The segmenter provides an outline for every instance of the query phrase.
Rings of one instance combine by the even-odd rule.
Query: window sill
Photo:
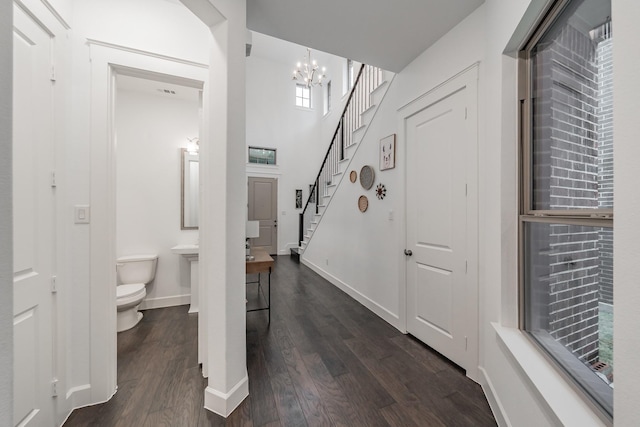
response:
[[[528,337],[518,329],[505,327],[495,323],[491,323],[497,335],[500,346],[522,372],[525,378],[529,380],[532,387],[537,393],[548,409],[550,414],[555,417],[560,425],[574,425],[607,426],[612,424],[603,420],[600,416],[574,387],[566,381],[563,377],[549,362],[538,347],[532,343]]]
[[[293,107],[297,110],[309,112],[313,112],[315,110],[311,107],[307,108],[308,107],[297,106],[297,105]]]

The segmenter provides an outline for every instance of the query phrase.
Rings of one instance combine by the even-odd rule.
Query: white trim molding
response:
[[[242,402],[249,395],[248,376],[244,376],[228,393],[222,393],[210,386],[206,387],[205,392],[204,407],[209,410],[224,417],[229,416]]]
[[[185,305],[189,305],[191,301],[191,297],[190,293],[185,295],[179,295],[163,297],[153,298],[148,298],[142,301],[139,308],[141,310],[153,309],[162,308]]]
[[[91,105],[90,109],[91,123],[90,133],[91,149],[91,194],[90,203],[92,210],[90,241],[91,288],[90,315],[91,325],[90,342],[91,402],[95,403],[109,400],[116,391],[117,361],[116,302],[116,276],[115,272],[116,254],[115,244],[116,200],[115,176],[116,152],[114,121],[114,106],[117,74],[134,74],[138,77],[147,74],[156,78],[160,76],[194,82],[205,88],[209,77],[206,67],[160,55],[151,55],[135,49],[123,48],[106,43],[90,42],[88,46],[91,65]],[[205,89],[204,96],[206,106],[207,93]]]

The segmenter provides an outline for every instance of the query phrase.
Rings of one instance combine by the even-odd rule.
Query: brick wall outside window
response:
[[[563,209],[613,207],[612,109],[611,76],[611,39],[597,44],[589,36],[567,25],[557,34],[552,42],[538,50],[535,61],[534,110],[533,171],[534,175],[533,204],[535,209]],[[537,320],[536,326],[546,330],[587,364],[598,360],[598,307],[600,301],[612,302],[612,250],[613,240],[612,231],[589,227],[557,224],[546,228],[535,228],[534,274],[545,287],[537,287],[532,298],[543,314]]]

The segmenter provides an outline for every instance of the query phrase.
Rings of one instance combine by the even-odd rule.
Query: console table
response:
[[[270,299],[271,277],[271,271],[274,261],[273,259],[265,249],[259,248],[252,248],[250,253],[254,256],[254,260],[246,260],[246,274],[258,274],[258,282],[249,282],[246,284],[254,283],[258,283],[258,289],[262,294],[262,289],[260,281],[260,273],[268,273],[268,293],[266,298],[267,306],[253,309],[248,309],[247,312],[266,310],[268,311],[269,324],[270,322]]]

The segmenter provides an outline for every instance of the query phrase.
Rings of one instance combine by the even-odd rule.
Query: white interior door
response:
[[[277,180],[274,178],[262,178],[250,177],[248,180],[249,185],[248,200],[248,219],[260,221],[260,229],[258,238],[251,239],[251,246],[264,248],[272,255],[277,255],[278,248],[277,241]]]
[[[466,158],[466,100],[465,89],[456,89],[455,93],[450,93],[405,120],[407,151],[407,247],[413,254],[407,258],[407,328],[409,332],[460,366],[465,368],[467,346],[466,277],[467,217],[466,185],[467,181]]]
[[[52,67],[52,40],[49,33],[29,17],[19,7],[14,8],[13,145],[14,315],[14,425],[35,426],[52,425],[53,419],[52,381],[53,377],[53,327],[51,286],[54,269],[54,190],[52,186],[53,158],[53,93],[51,77]]]

